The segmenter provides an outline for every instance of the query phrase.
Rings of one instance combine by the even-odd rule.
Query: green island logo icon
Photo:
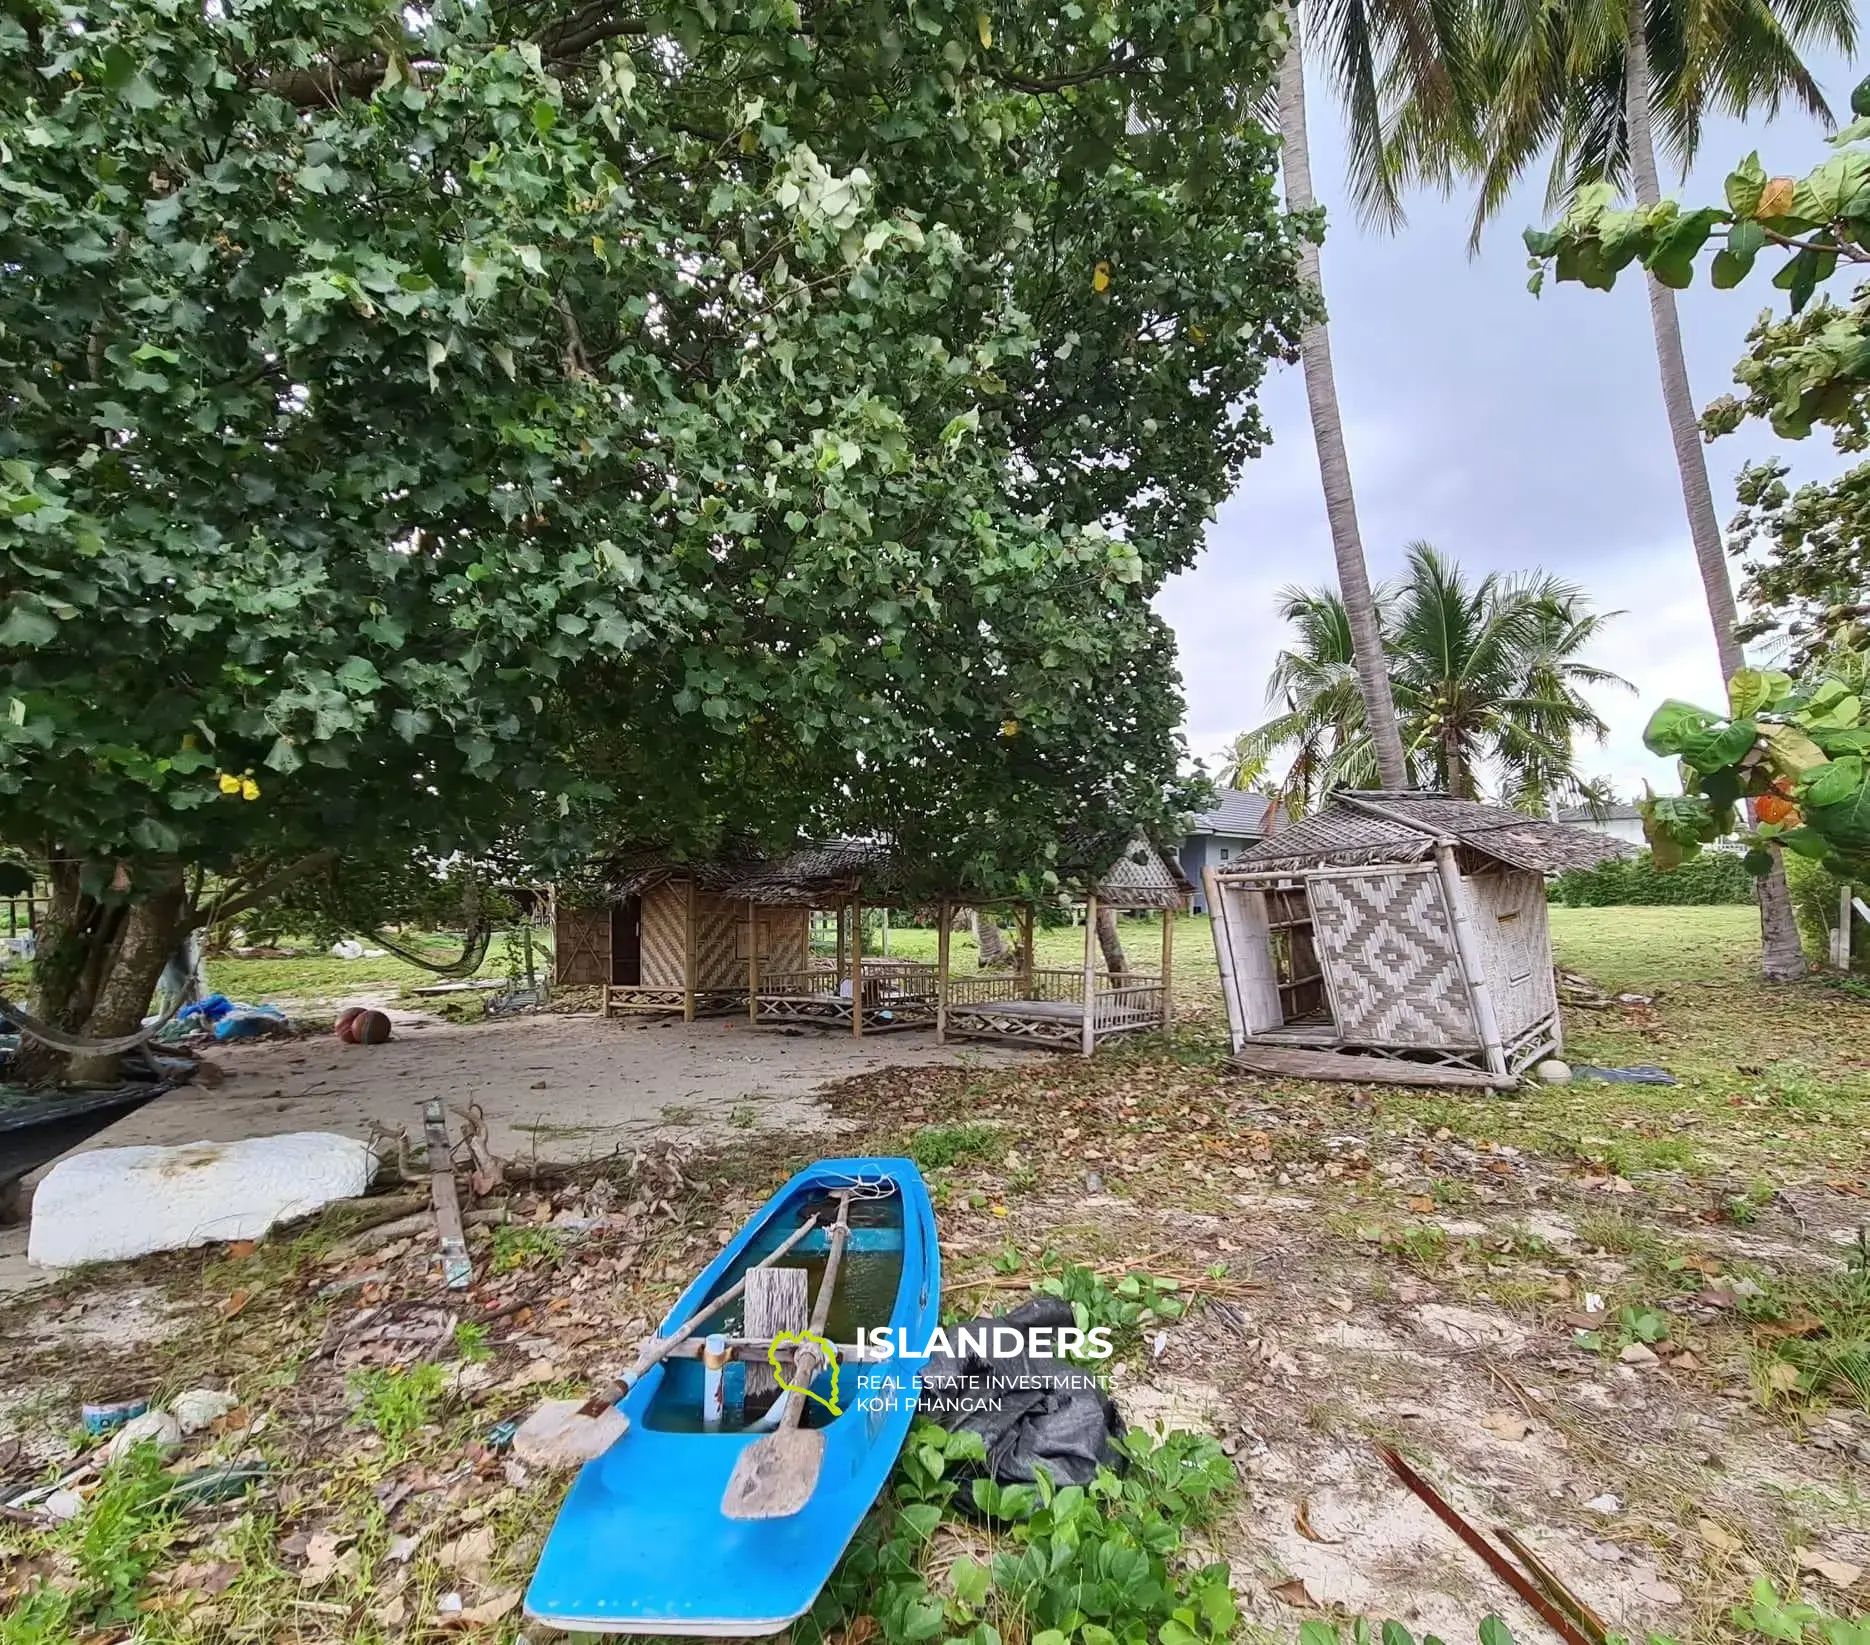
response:
[[[788,1331],[776,1335],[768,1345],[767,1357],[779,1389],[819,1401],[833,1416],[842,1415],[838,1402],[839,1365],[834,1345],[825,1338],[808,1331]],[[802,1385],[790,1381],[780,1359],[780,1348],[789,1343],[813,1345],[829,1367],[831,1378],[829,1397],[819,1395],[808,1384]]]

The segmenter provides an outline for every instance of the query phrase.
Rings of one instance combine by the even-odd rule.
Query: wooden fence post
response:
[[[936,1044],[946,1044],[947,1013],[949,996],[950,930],[952,910],[948,899],[942,898],[939,905],[937,972]]]
[[[863,938],[862,908],[860,897],[854,894],[851,901],[851,976],[853,1023],[853,1038],[861,1039],[863,1031],[863,985],[862,972]]]
[[[1095,892],[1089,892],[1085,901],[1085,931],[1082,976],[1082,1000],[1081,1053],[1087,1058],[1093,1055],[1096,1041],[1096,1012],[1097,898]]]
[[[697,882],[693,874],[687,879],[684,918],[684,1021],[693,1023],[696,1016],[696,994],[698,974],[697,941]]]
[[[759,989],[760,979],[759,966],[757,904],[749,898],[747,918],[749,951],[748,972],[748,1012],[750,1025],[757,1026],[759,1009]]]
[[[1161,1025],[1166,1031],[1174,1021],[1173,1000],[1173,955],[1176,911],[1172,908],[1165,908],[1162,915],[1162,941],[1161,980],[1162,992]]]

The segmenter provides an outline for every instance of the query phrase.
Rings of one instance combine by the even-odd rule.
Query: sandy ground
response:
[[[839,1129],[815,1094],[833,1082],[885,1067],[1001,1066],[1032,1054],[973,1044],[936,1047],[931,1030],[906,1031],[855,1042],[848,1035],[808,1030],[751,1030],[740,1019],[676,1020],[550,1015],[457,1026],[397,1011],[395,1037],[381,1046],[352,1046],[327,1037],[213,1049],[212,1058],[228,1075],[218,1086],[178,1088],[93,1138],[87,1148],[232,1140],[297,1131],[332,1131],[360,1137],[401,1129],[419,1144],[422,1101],[440,1094],[453,1108],[481,1104],[497,1155],[573,1162],[629,1149],[654,1136],[722,1137],[759,1127],[831,1132]],[[0,1228],[0,1292],[18,1289],[44,1276],[25,1264],[26,1225]]]

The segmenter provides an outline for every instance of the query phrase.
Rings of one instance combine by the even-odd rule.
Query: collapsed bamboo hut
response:
[[[1593,832],[1436,792],[1337,791],[1320,811],[1277,832],[1205,877],[1235,1063],[1251,1071],[1299,1076],[1486,1087],[1510,1086],[1524,1069],[1562,1049],[1562,1029],[1553,976],[1543,876],[1629,854],[1631,847]]]

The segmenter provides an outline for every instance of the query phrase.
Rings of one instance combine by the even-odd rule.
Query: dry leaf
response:
[[[483,1524],[440,1547],[436,1557],[444,1569],[457,1571],[471,1579],[477,1579],[485,1574],[494,1556],[495,1541],[493,1529]]]
[[[1432,1214],[1436,1208],[1436,1203],[1431,1196],[1412,1196],[1407,1202],[1408,1208],[1413,1212],[1425,1215]]]
[[[305,1563],[298,1577],[302,1585],[311,1586],[325,1582],[338,1573],[342,1564],[340,1548],[345,1539],[339,1532],[323,1530],[309,1534],[304,1547]]]
[[[1624,1348],[1619,1357],[1623,1363],[1641,1367],[1651,1367],[1659,1364],[1659,1356],[1647,1345],[1640,1343],[1631,1343]]]
[[[231,1320],[239,1315],[247,1306],[251,1299],[251,1293],[243,1288],[232,1292],[221,1305],[220,1311],[223,1318]]]
[[[1822,1321],[1811,1315],[1801,1315],[1782,1322],[1766,1322],[1756,1323],[1753,1328],[1757,1336],[1772,1339],[1808,1338],[1822,1333],[1825,1327]]]
[[[1709,1546],[1723,1552],[1734,1552],[1742,1547],[1741,1541],[1711,1519],[1703,1518],[1696,1522],[1695,1529],[1699,1538]]]
[[[1787,1393],[1795,1391],[1799,1387],[1800,1373],[1796,1366],[1787,1361],[1776,1361],[1769,1369],[1767,1375],[1768,1386],[1774,1391]]]
[[[844,1630],[843,1645],[866,1645],[880,1632],[880,1626],[875,1617],[867,1612],[850,1620]]]
[[[1840,1589],[1851,1587],[1862,1575],[1861,1568],[1846,1561],[1837,1559],[1820,1550],[1801,1548],[1794,1550],[1799,1570],[1818,1574]]]
[[[243,1259],[251,1257],[257,1249],[257,1242],[250,1240],[238,1240],[227,1243],[227,1256],[232,1259]]]
[[[465,1609],[458,1613],[457,1620],[463,1625],[473,1627],[487,1626],[502,1619],[517,1606],[521,1598],[521,1591],[517,1589],[502,1590],[480,1604]]]
[[[1294,1525],[1298,1532],[1309,1541],[1324,1544],[1335,1544],[1341,1542],[1341,1538],[1329,1537],[1320,1534],[1312,1524],[1309,1515],[1309,1500],[1301,1500],[1297,1506],[1294,1516]]]
[[[1504,1440],[1521,1441],[1533,1432],[1534,1424],[1521,1413],[1504,1409],[1488,1411],[1480,1420],[1480,1425],[1487,1431]]]
[[[1303,1578],[1292,1578],[1270,1587],[1271,1593],[1287,1605],[1300,1608],[1315,1608],[1319,1604]]]
[[[1682,1591],[1673,1584],[1657,1576],[1651,1575],[1639,1580],[1634,1584],[1636,1592],[1653,1603],[1667,1607],[1679,1606],[1683,1601]]]

